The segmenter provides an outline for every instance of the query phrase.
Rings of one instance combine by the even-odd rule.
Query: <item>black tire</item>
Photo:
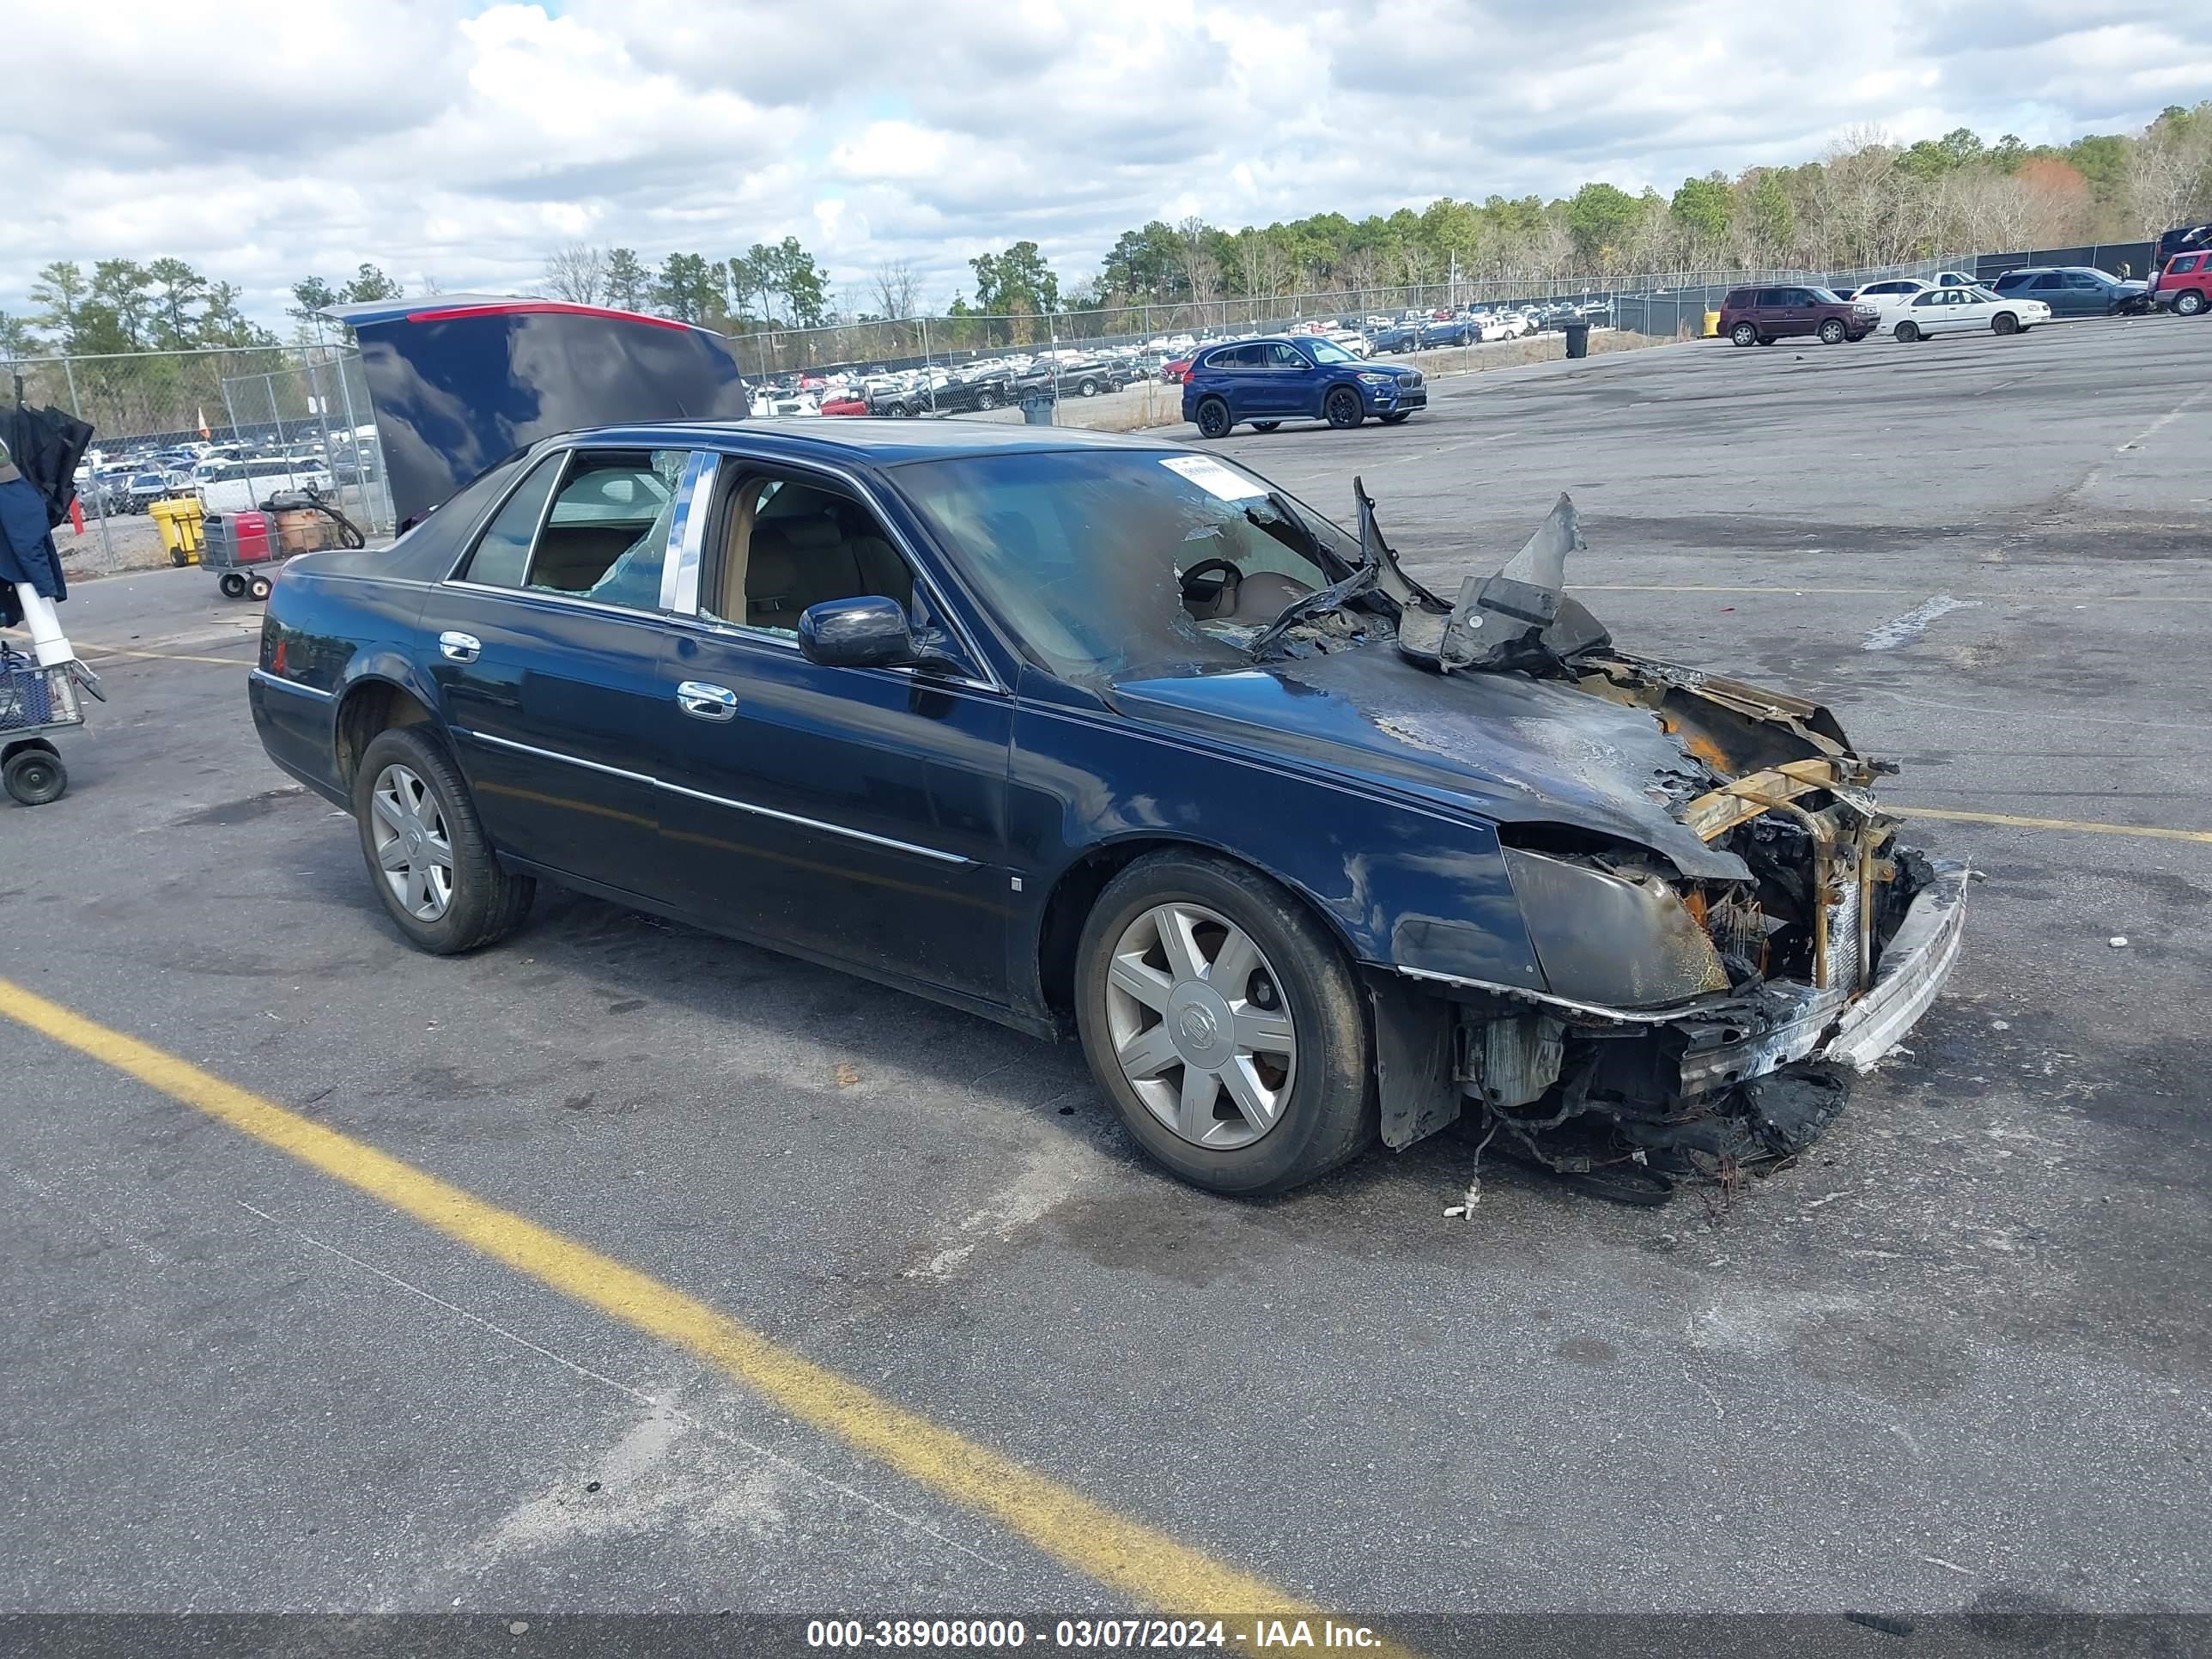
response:
[[[2001,313],[1992,319],[1991,328],[1994,333],[2000,336],[2009,336],[2021,332],[2019,320],[2013,313]]]
[[[1771,335],[1762,335],[1759,337],[1757,343],[1762,347],[1768,347],[1774,344],[1778,337]]]
[[[189,553],[181,548],[170,550],[169,554],[170,562],[174,568],[184,568],[188,566],[191,561]]]
[[[2187,317],[2203,314],[2207,307],[2206,295],[2197,290],[2190,289],[2178,295],[2172,304],[2172,309],[2176,315]]]
[[[1278,420],[1252,422],[1254,431],[1263,433],[1270,433],[1279,429],[1282,422]]]
[[[23,806],[38,806],[57,800],[67,791],[68,773],[58,756],[48,746],[33,747],[27,744],[9,755],[0,773],[7,793]]]
[[[1729,337],[1733,343],[1739,348],[1748,348],[1760,343],[1755,328],[1747,322],[1739,322],[1732,330]]]
[[[247,597],[255,601],[264,601],[270,597],[273,585],[270,578],[264,575],[255,575],[247,580]]]
[[[1918,325],[1909,320],[1899,322],[1894,331],[1894,337],[1899,343],[1915,343],[1922,337]]]
[[[243,597],[246,590],[246,578],[240,574],[234,571],[223,573],[219,578],[219,590],[224,597],[234,599]]]
[[[1383,424],[1392,426],[1401,424],[1409,419],[1413,411],[1406,410],[1381,415],[1378,418]]]
[[[1370,1048],[1357,984],[1336,940],[1293,895],[1247,867],[1202,853],[1162,852],[1138,860],[1107,885],[1087,917],[1079,942],[1075,984],[1079,1029],[1094,1076],[1146,1152],[1181,1179],[1212,1192],[1257,1198],[1287,1191],[1347,1162],[1371,1145],[1378,1129]],[[1243,927],[1275,969],[1281,994],[1299,1036],[1297,1069],[1279,1119],[1261,1138],[1243,1147],[1218,1152],[1183,1139],[1156,1118],[1134,1093],[1115,1058],[1105,1022],[1105,982],[1115,944],[1144,910],[1177,900],[1201,904]]]
[[[1831,346],[1844,343],[1849,331],[1839,319],[1832,318],[1823,321],[1818,329],[1817,337],[1822,344]]]
[[[1086,376],[1080,380],[1077,388],[1080,396],[1089,398],[1097,395],[1099,390],[1099,385],[1096,379]]]
[[[1330,427],[1340,429],[1352,429],[1359,426],[1364,418],[1364,404],[1358,393],[1348,386],[1340,386],[1332,389],[1324,398],[1323,413]]]
[[[978,410],[988,411],[995,409],[998,405],[999,400],[994,392],[983,391],[977,394],[975,406]]]
[[[525,919],[534,896],[534,879],[508,872],[498,864],[461,775],[442,744],[419,726],[387,729],[373,738],[362,756],[353,782],[352,799],[357,830],[374,892],[408,942],[431,955],[452,955],[476,950],[511,933]],[[422,780],[442,815],[453,854],[453,888],[447,909],[436,920],[425,921],[410,914],[397,900],[380,866],[371,830],[372,793],[383,770],[396,763],[405,766]]]
[[[1217,440],[1227,436],[1234,424],[1226,402],[1218,398],[1208,398],[1200,404],[1196,411],[1196,423],[1200,436],[1211,440]]]

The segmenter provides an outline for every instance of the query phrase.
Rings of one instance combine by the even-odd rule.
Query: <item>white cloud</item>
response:
[[[1418,205],[1437,195],[1560,194],[1592,178],[1668,191],[1690,173],[1808,158],[1850,126],[1877,123],[1909,139],[1962,125],[2039,141],[2138,125],[2165,105],[2212,95],[2212,22],[2127,0],[1863,1],[1824,34],[1812,18],[1779,37],[1731,38],[1722,11],[1687,0],[1400,0],[1253,7],[1226,0],[1026,0],[983,9],[959,1],[583,0],[486,7],[437,0],[105,0],[97,7],[17,7],[8,43],[17,73],[0,108],[0,177],[8,179],[0,307],[20,312],[36,268],[52,259],[175,254],[247,288],[249,308],[275,321],[291,280],[376,261],[410,284],[517,289],[537,281],[547,250],[571,239],[720,255],[797,234],[854,291],[884,258],[911,260],[933,302],[969,284],[968,258],[1027,236],[1069,277],[1093,268],[1121,229],[1193,210],[1228,224]]]

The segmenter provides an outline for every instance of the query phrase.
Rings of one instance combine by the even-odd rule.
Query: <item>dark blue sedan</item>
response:
[[[1647,1201],[1675,1180],[1802,1148],[1842,1104],[1838,1066],[1865,1066],[1894,1045],[1936,994],[1960,941],[1965,873],[1902,848],[1868,792],[1875,771],[1815,703],[1622,654],[1563,585],[1576,520],[1566,501],[1505,568],[1442,600],[1406,574],[1356,484],[1352,532],[1241,467],[1166,441],[961,422],[682,420],[590,426],[584,410],[737,400],[720,337],[559,306],[441,301],[436,311],[351,309],[408,532],[389,548],[299,557],[278,574],[248,693],[270,757],[353,817],[368,879],[392,926],[425,951],[466,952],[518,928],[545,880],[769,947],[1047,1036],[1079,1034],[1101,1087],[1144,1148],[1187,1181],[1244,1195],[1290,1188],[1382,1141],[1401,1147],[1461,1116],[1570,1178]]]
[[[1311,335],[1234,342],[1204,349],[1195,355],[1183,382],[1182,414],[1208,439],[1224,437],[1237,424],[1249,422],[1260,431],[1273,431],[1287,417],[1322,418],[1338,428],[1356,428],[1371,415],[1387,424],[1399,424],[1427,404],[1427,393],[1422,373],[1406,366],[1369,362],[1329,340]]]

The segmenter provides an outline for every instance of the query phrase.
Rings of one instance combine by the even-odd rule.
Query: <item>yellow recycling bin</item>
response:
[[[204,509],[196,497],[164,499],[151,503],[149,509],[173,565],[180,567],[198,562],[204,546]]]
[[[1715,338],[1718,337],[1721,313],[1717,310],[1706,310],[1703,315],[1702,338]]]

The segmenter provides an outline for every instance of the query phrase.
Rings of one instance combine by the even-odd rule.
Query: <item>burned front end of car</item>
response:
[[[1501,854],[1544,989],[1482,982],[1401,963],[1398,970],[1450,1005],[1449,1065],[1460,1115],[1509,1150],[1620,1197],[1658,1200],[1685,1175],[1731,1180],[1740,1169],[1800,1152],[1842,1111],[1849,1078],[1891,1052],[1939,992],[1960,946],[1967,870],[1904,848],[1872,792],[1881,765],[1857,754],[1826,709],[1800,698],[1617,651],[1603,629],[1564,592],[1564,555],[1582,544],[1565,499],[1546,526],[1498,576],[1468,581],[1455,605],[1407,604],[1401,625],[1401,653],[1443,675],[1504,674],[1591,700],[1553,698],[1540,740],[1555,757],[1582,748],[1613,793],[1591,798],[1602,811],[1558,799],[1497,827]],[[1403,1145],[1410,1120],[1389,1110],[1386,1078],[1385,1137]]]

